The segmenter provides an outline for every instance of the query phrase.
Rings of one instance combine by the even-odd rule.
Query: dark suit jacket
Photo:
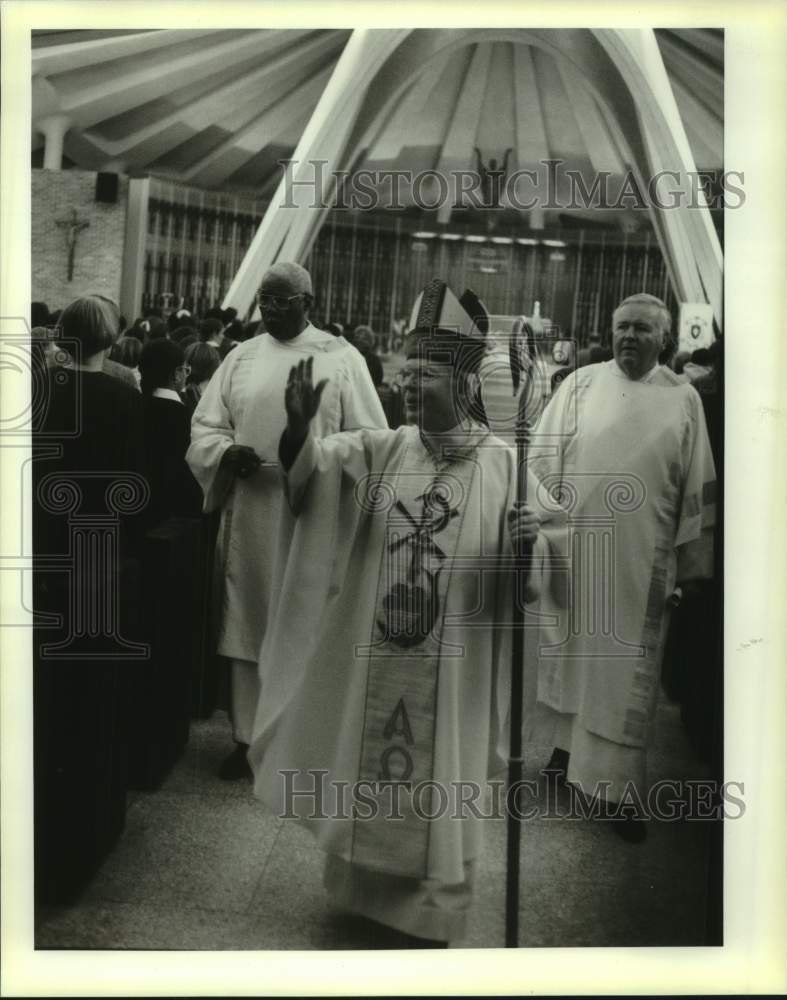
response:
[[[174,400],[145,395],[142,397],[144,416],[144,433],[146,462],[151,492],[151,523],[157,523],[171,516],[199,516],[202,508],[202,493],[185,460],[185,455],[190,443],[190,418],[186,406]]]
[[[41,556],[63,554],[68,551],[69,517],[67,494],[60,491],[52,475],[69,480],[77,506],[71,513],[81,517],[102,518],[114,513],[108,502],[107,488],[113,480],[120,483],[130,475],[143,476],[145,471],[142,437],[142,401],[138,391],[103,373],[56,367],[48,371],[39,406],[33,408],[34,551]],[[145,521],[143,510],[139,512],[122,511],[117,515],[122,529],[121,542],[136,541]]]

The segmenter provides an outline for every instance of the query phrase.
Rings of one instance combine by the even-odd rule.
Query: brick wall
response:
[[[117,203],[96,203],[95,198],[96,173],[73,170],[56,171],[33,168],[31,213],[32,301],[45,301],[50,309],[62,308],[77,297],[93,292],[104,294],[119,303],[123,260],[127,205],[128,177],[119,176]],[[78,221],[87,221],[90,225],[78,233],[74,258],[73,280],[68,282],[68,253],[67,230],[56,225],[56,221],[70,219],[72,207],[76,209]]]

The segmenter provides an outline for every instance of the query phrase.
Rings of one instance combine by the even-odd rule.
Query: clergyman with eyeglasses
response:
[[[313,300],[311,276],[301,265],[280,261],[266,272],[259,287],[258,300],[266,332],[243,343],[230,352],[206,388],[193,417],[188,462],[203,491],[205,511],[222,510],[216,563],[223,575],[217,653],[231,661],[231,711],[235,749],[222,765],[219,774],[229,781],[249,775],[246,754],[260,691],[257,661],[266,628],[278,527],[283,498],[278,465],[278,443],[285,426],[284,391],[291,367],[298,362],[312,357],[316,379],[330,379],[311,429],[319,437],[345,430],[386,428],[385,416],[362,356],[343,339],[317,329],[307,318]]]

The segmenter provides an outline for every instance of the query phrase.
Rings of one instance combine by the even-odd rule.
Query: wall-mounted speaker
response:
[[[99,172],[96,177],[95,198],[95,202],[110,203],[116,203],[118,199],[119,179],[117,173]]]

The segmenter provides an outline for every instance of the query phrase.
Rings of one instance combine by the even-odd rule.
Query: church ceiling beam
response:
[[[672,87],[681,117],[685,124],[696,163],[699,168],[719,168],[723,167],[724,138],[723,125],[720,119],[711,118],[702,104],[681,84],[673,79]]]
[[[474,147],[477,143],[477,138],[492,53],[492,44],[480,43],[475,47],[470,66],[448,127],[440,157],[436,166],[437,172],[449,179],[456,171],[471,169],[475,163]],[[438,222],[446,226],[450,221],[454,192],[449,184],[449,197],[444,200],[438,211]]]
[[[224,128],[214,125],[192,130],[182,123],[178,123],[134,150],[135,164],[144,163],[150,172],[164,174],[180,181],[187,180],[209,187],[216,186],[267,147],[276,149],[271,161],[275,164],[278,159],[289,159],[298,140],[298,132],[291,141],[283,139],[268,141],[265,136],[254,146],[255,140],[238,144]],[[304,127],[319,97],[319,85],[315,85],[310,100],[297,100],[291,106],[298,115],[297,121]],[[276,120],[281,113],[274,103],[264,117],[278,136],[281,131],[292,132],[293,117],[282,124]],[[269,88],[284,100],[296,96],[290,81],[284,80]],[[190,174],[196,163],[203,164],[203,173],[197,178]],[[252,121],[260,120],[259,109],[255,108]],[[325,70],[321,83],[325,83],[330,70]],[[266,160],[266,176],[271,168]],[[279,176],[282,170],[276,166]]]
[[[409,138],[403,148],[411,149],[413,145],[427,147],[433,152],[432,158],[428,163],[429,168],[437,168],[439,154],[449,130],[454,110],[462,92],[473,52],[470,46],[451,55],[443,73],[405,133]],[[444,65],[443,59],[434,60]]]
[[[311,108],[301,117],[293,117],[275,141],[250,157],[245,150],[235,149],[230,152],[233,164],[239,164],[222,182],[222,187],[241,188],[247,191],[251,189],[258,193],[261,200],[266,201],[272,196],[282,176],[281,160],[289,159],[297,143],[311,116]]]
[[[442,156],[437,169],[442,169],[449,164],[468,166],[473,162],[473,147],[476,141],[489,71],[492,52],[492,46],[486,42],[476,45],[468,72],[445,137]]]
[[[531,185],[527,194],[521,194],[521,201],[536,199],[542,204],[547,198],[545,170],[540,165],[550,156],[541,97],[534,60],[534,49],[528,44],[518,44],[513,42],[513,64],[516,167],[522,171],[536,172],[537,182]],[[539,208],[528,213],[528,220],[536,229],[543,226],[543,210]],[[518,198],[522,184],[515,188]]]
[[[163,104],[161,113],[153,121],[145,109],[135,109],[113,120],[112,131],[121,133],[116,138],[107,136],[106,123],[100,123],[99,128],[90,130],[90,137],[111,156],[127,152],[133,155],[134,149],[174,125],[181,123],[195,130],[220,122],[226,115],[228,107],[236,108],[239,100],[247,100],[267,101],[267,94],[254,94],[267,86],[283,71],[302,61],[308,66],[315,58],[333,58],[338,56],[347,36],[347,32],[332,32],[308,38],[301,44],[304,38],[312,32],[288,32],[286,51],[275,54],[261,64],[257,53],[245,62],[246,70],[226,80],[226,75],[238,66],[237,61],[217,74],[202,79],[186,87],[177,89]]]
[[[717,67],[719,74],[723,73],[724,55],[724,34],[722,30],[716,29],[656,29],[656,35],[660,48],[663,39],[669,40],[676,39],[683,43],[694,53],[699,53],[705,57]]]
[[[193,162],[222,142],[226,134],[223,130],[214,125],[205,127],[199,130],[191,128],[181,122],[177,122],[167,129],[147,140],[127,155],[133,156],[136,168],[156,173],[165,173],[178,180],[183,179],[183,173]]]
[[[422,134],[421,124],[423,114],[428,113],[427,106],[451,59],[457,62],[457,56],[445,55],[427,65],[402,98],[388,123],[375,122],[361,141],[361,147],[369,147],[369,159],[377,161],[392,161],[399,157],[404,147],[410,145],[413,131]],[[448,93],[445,100],[453,101],[453,94]],[[457,76],[457,88],[460,81]],[[463,68],[462,60],[459,68]]]
[[[81,169],[101,171],[110,160],[103,150],[78,130],[72,129],[67,132],[64,140],[63,149],[66,155],[73,161],[80,164]]]
[[[32,81],[31,94],[32,127],[36,130],[38,122],[53,115],[64,114],[59,94],[45,78],[34,77]]]
[[[174,153],[174,162],[163,164],[168,169],[173,167],[180,171],[196,170],[196,166],[209,156],[213,158],[220,148],[232,149],[232,140],[227,131],[234,127],[228,123],[228,103],[231,108],[230,117],[243,122],[233,130],[239,130],[272,112],[276,105],[297,88],[299,78],[313,66],[331,65],[343,43],[342,39],[333,37],[330,46],[325,39],[318,46],[316,38],[301,48],[300,59],[293,56],[286,60],[275,60],[276,66],[273,70],[268,66],[263,76],[258,76],[254,84],[243,89],[247,91],[243,104],[232,103],[231,96],[225,95],[222,101],[213,102],[213,113],[204,117],[193,111],[186,115],[177,114],[167,127],[159,129],[141,142],[123,152],[139,166],[158,169],[158,160],[167,159]],[[187,143],[193,145],[193,152],[186,152],[183,157],[176,151]],[[314,93],[312,101],[312,109],[316,104],[320,93]],[[228,166],[227,173],[231,173],[238,163]],[[255,88],[262,93],[254,94]],[[241,120],[245,113],[246,121]]]
[[[192,39],[199,39],[207,34],[220,35],[221,31],[200,29],[188,30],[149,30],[118,36],[95,39],[92,32],[79,32],[80,38],[42,48],[33,48],[31,58],[33,75],[50,76],[84,68],[95,68],[121,58],[149,54]]]
[[[724,97],[723,88],[723,75],[720,70],[705,65],[702,60],[694,58],[681,46],[667,37],[663,37],[660,42],[659,46],[665,64],[673,75],[686,86],[714,117],[723,118]]]
[[[584,142],[592,168],[597,172],[606,171],[613,174],[622,173],[623,165],[610,137],[600,109],[578,73],[563,59],[557,61],[557,68],[574,115],[575,122]]]
[[[468,58],[459,50],[468,49],[469,43],[462,43],[465,33],[457,28],[431,31],[404,31],[405,41],[396,48],[393,58],[389,58],[379,67],[373,93],[364,95],[362,105],[348,141],[348,147],[352,152],[342,166],[354,160],[359,150],[369,145],[370,138],[381,134],[390,121],[402,97],[414,83],[437,60],[458,55],[464,59]],[[461,80],[456,93],[461,89]]]
[[[278,44],[273,31],[224,31],[219,42],[211,38],[189,42],[168,51],[161,51],[112,63],[102,73],[93,68],[58,75],[51,80],[59,92],[63,108],[83,129],[161,95],[169,88],[175,88],[198,80],[207,73],[214,72],[254,53],[263,55]]]
[[[502,158],[507,148],[513,149],[512,137],[515,129],[514,113],[512,48],[508,42],[494,42],[485,86],[475,143],[481,150],[485,157],[491,156]]]
[[[517,158],[520,167],[532,167],[550,156],[538,83],[535,71],[532,48],[527,45],[516,45],[513,65],[515,94],[516,150]]]
[[[560,57],[556,57],[536,49],[534,56],[546,134],[551,156],[565,161],[569,163],[578,161],[588,154],[586,142],[577,122],[575,111],[567,94],[563,79],[559,71]]]
[[[249,159],[273,142],[286,130],[290,128],[294,119],[308,119],[331,75],[332,68],[328,67],[319,71],[284,95],[261,114],[255,115],[249,122],[226,139],[222,144],[195,163],[183,175],[189,182],[214,186],[218,184],[233,171],[233,166],[223,162],[224,155],[233,150]]]
[[[72,29],[44,29],[34,28],[31,33],[31,49],[40,49],[102,39],[115,38],[140,34],[144,31],[153,31],[158,29],[92,29],[88,30]]]

